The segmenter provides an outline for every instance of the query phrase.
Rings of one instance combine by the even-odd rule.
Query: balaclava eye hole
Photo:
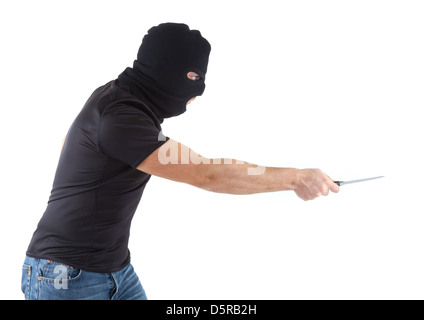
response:
[[[191,71],[187,73],[188,80],[189,79],[193,81],[197,81],[201,79],[200,75],[199,75],[196,73],[192,71]]]

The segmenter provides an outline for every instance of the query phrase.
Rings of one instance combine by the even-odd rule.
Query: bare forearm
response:
[[[206,158],[196,153],[189,148],[173,140],[169,140],[156,150],[137,167],[138,170],[175,181],[182,182],[207,190],[220,193],[239,194],[248,194],[277,191],[292,190],[303,200],[310,200],[322,195],[327,195],[329,191],[338,192],[340,187],[329,177],[319,169],[303,169],[268,167],[263,167],[248,163],[229,159],[212,159]]]
[[[211,163],[207,164],[202,164],[202,170],[205,174],[205,183],[200,187],[213,192],[235,194],[248,194],[288,190],[294,190],[298,169],[290,168],[263,167],[230,159],[213,159]]]

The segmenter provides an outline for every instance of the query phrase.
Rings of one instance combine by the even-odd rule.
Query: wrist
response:
[[[283,189],[295,191],[297,188],[299,183],[300,169],[292,168],[284,168],[283,170],[282,181],[284,181],[285,185]]]

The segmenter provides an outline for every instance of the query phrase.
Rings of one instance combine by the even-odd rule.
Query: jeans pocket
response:
[[[22,268],[21,288],[21,289],[24,294],[26,300],[29,300],[30,287],[31,277],[31,266],[24,264]]]
[[[80,278],[82,274],[82,270],[60,263],[49,260],[47,262],[42,269],[40,275],[39,280],[54,285],[55,289],[68,289],[69,284],[76,281]]]

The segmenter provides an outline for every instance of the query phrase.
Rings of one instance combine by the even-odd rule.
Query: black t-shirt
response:
[[[60,157],[47,207],[37,227],[27,251],[27,256],[53,260],[88,271],[97,272],[116,272],[129,263],[130,259],[128,244],[131,221],[150,175],[136,169],[141,162],[168,139],[161,134],[160,121],[150,109],[140,100],[120,85],[118,80],[114,80],[95,90],[69,129]]]

